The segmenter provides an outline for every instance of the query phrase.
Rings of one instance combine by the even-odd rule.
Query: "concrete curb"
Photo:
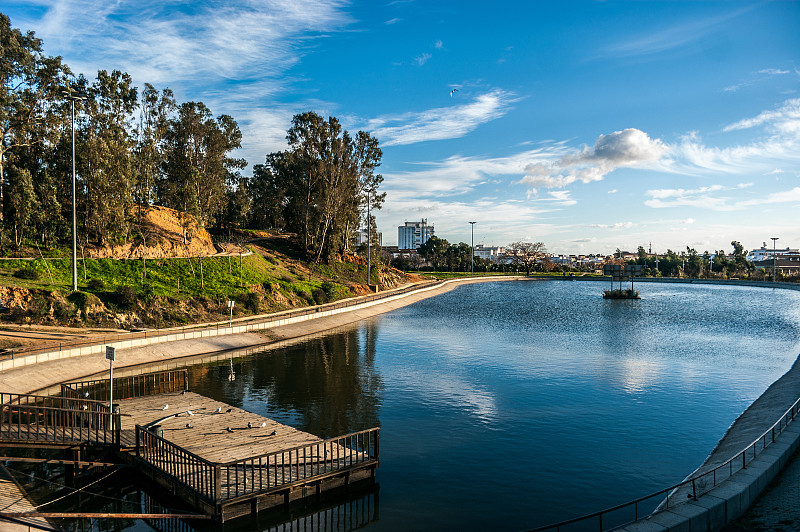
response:
[[[701,496],[696,501],[690,500],[678,504],[618,529],[625,532],[715,532],[742,516],[763,491],[778,475],[800,445],[800,424],[792,423],[778,436],[774,442],[743,469],[737,472],[731,477]]]

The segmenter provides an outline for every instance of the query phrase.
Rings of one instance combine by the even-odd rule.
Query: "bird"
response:
[[[89,392],[87,391],[83,393],[83,397],[86,398],[90,397],[89,396]]]
[[[162,410],[167,410],[169,406],[170,405],[166,404],[162,407]]]
[[[262,422],[260,426],[261,428],[266,427],[267,423],[266,422]]]
[[[186,413],[187,414],[190,416],[193,416],[194,415],[192,411],[191,410],[187,410]]]
[[[253,427],[252,423],[248,421],[247,426],[248,429],[252,429]]]
[[[222,408],[221,406],[219,407],[215,410],[216,413],[220,413],[222,412]]]
[[[226,430],[228,433],[232,433],[235,431],[232,428],[228,427],[227,426]]]
[[[181,395],[183,395],[187,393],[187,390],[183,390],[182,392],[181,390]]]
[[[185,427],[188,429],[194,428],[193,427],[190,423],[186,423]]]
[[[81,409],[84,410],[88,410],[88,406],[86,405],[81,405]]]
[[[274,436],[278,433],[276,432],[278,431],[274,430],[268,435],[270,436]]]
[[[230,408],[226,410],[226,413],[229,413],[233,411],[233,408]]]
[[[459,89],[455,88],[450,91],[450,96],[452,97],[454,93],[455,92]]]

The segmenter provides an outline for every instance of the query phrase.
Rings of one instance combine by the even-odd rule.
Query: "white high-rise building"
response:
[[[403,250],[416,250],[427,241],[430,237],[434,236],[434,227],[431,225],[429,226],[426,219],[423,219],[419,222],[407,222],[402,226],[398,226],[398,249]]]

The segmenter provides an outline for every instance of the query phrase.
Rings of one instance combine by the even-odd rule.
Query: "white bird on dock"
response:
[[[266,422],[262,422],[260,426],[262,428],[266,427],[267,423]]]
[[[84,410],[88,410],[88,406],[86,405],[81,405],[81,409]]]
[[[228,433],[232,433],[235,431],[232,428],[228,427],[227,426],[226,430]]]
[[[193,427],[190,423],[186,423],[185,427],[188,429],[194,428]]]
[[[193,416],[194,415],[192,411],[191,410],[187,410],[186,413],[187,414],[190,416]]]
[[[215,410],[216,413],[220,413],[222,412],[222,408],[221,406],[219,407]]]
[[[253,427],[252,423],[248,421],[247,426],[248,429],[252,429]]]
[[[278,433],[276,432],[278,431],[274,430],[268,435],[270,436],[274,436]]]
[[[162,407],[162,411],[165,410],[167,410],[169,406],[170,405],[166,404]]]

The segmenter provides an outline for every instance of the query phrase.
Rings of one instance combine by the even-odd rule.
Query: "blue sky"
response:
[[[179,101],[201,100],[216,114],[228,113],[238,120],[245,137],[241,155],[251,164],[262,163],[267,152],[285,149],[285,133],[293,114],[310,110],[339,117],[349,130],[367,129],[382,142],[385,204],[376,217],[386,245],[396,243],[398,224],[426,217],[443,239],[470,242],[470,221],[475,221],[475,243],[502,245],[516,240],[543,241],[551,252],[590,253],[652,246],[654,251],[731,249],[732,239],[752,248],[777,235],[779,247],[800,245],[800,1],[558,2],[271,0],[235,1],[7,0],[2,8],[16,28],[36,31],[49,55],[61,55],[74,70],[93,78],[99,68],[127,70],[140,87],[146,82],[173,89]]]

